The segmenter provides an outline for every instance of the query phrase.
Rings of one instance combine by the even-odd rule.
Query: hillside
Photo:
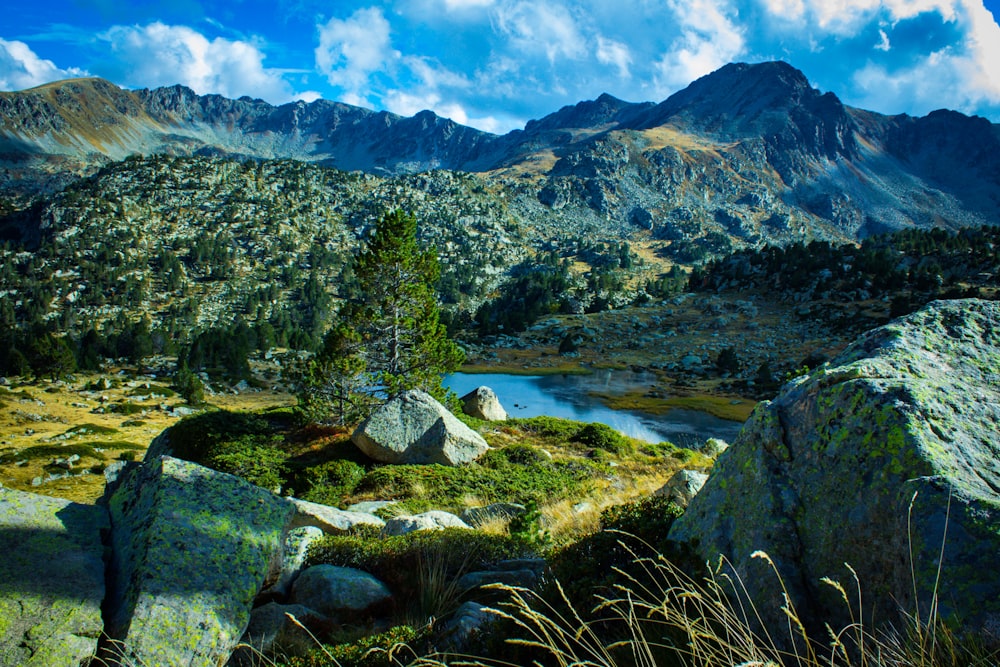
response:
[[[274,107],[260,100],[199,96],[182,86],[128,92],[99,79],[71,80],[17,93],[0,93],[0,186],[13,200],[8,209],[130,155],[205,155],[260,160],[291,158],[352,171],[393,177],[436,169],[479,173],[491,187],[504,191],[518,217],[544,230],[556,224],[581,235],[604,229],[626,238],[644,234],[663,241],[682,262],[738,246],[814,239],[847,240],[897,228],[940,226],[952,228],[995,222],[1000,204],[1000,129],[985,120],[943,110],[922,118],[882,115],[842,105],[834,93],[815,91],[801,72],[783,62],[726,65],[658,104],[625,102],[607,95],[560,110],[504,136],[488,134],[424,112],[408,118],[323,100]]]

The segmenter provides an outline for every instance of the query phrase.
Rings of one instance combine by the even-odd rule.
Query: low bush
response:
[[[530,501],[541,503],[570,496],[581,492],[587,482],[599,474],[598,468],[584,462],[543,460],[524,465],[510,462],[499,449],[488,453],[480,461],[456,467],[437,465],[405,465],[379,466],[367,473],[355,489],[356,493],[371,497],[400,500],[402,508],[412,512],[430,509],[458,510],[462,508],[464,498],[470,495],[487,502],[512,502],[524,504]]]
[[[584,425],[570,440],[620,456],[630,453],[633,449],[632,444],[619,432],[603,423],[594,422]]]
[[[366,474],[365,469],[356,462],[343,459],[337,459],[305,468],[299,472],[296,478],[296,486],[299,494],[304,500],[331,505],[339,505],[345,497],[352,494]]]

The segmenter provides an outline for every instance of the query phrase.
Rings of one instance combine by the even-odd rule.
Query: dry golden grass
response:
[[[144,379],[118,381],[115,375],[77,374],[72,381],[19,384],[0,390],[0,482],[6,487],[90,504],[102,495],[104,487],[103,466],[123,456],[141,459],[150,442],[162,431],[178,421],[179,417],[164,409],[185,405],[179,396],[143,398],[147,383],[154,387],[162,383]],[[230,410],[257,410],[278,405],[287,405],[294,400],[289,395],[270,392],[255,392],[236,395],[209,396],[210,404]],[[75,452],[82,457],[72,465],[71,476],[32,486],[32,480],[66,472],[52,465],[57,458],[66,458]],[[112,413],[106,410],[109,405],[129,402],[142,410],[133,414]],[[116,380],[111,388],[94,391],[83,389],[90,383],[103,377]],[[104,406],[104,414],[94,411]]]

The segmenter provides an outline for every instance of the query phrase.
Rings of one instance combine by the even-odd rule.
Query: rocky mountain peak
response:
[[[651,108],[653,103],[630,103],[619,99],[607,93],[603,93],[595,100],[582,101],[574,105],[567,105],[556,112],[537,120],[531,120],[526,124],[525,133],[532,134],[554,130],[598,127],[618,122],[623,112]]]
[[[799,150],[812,156],[834,159],[854,156],[857,150],[854,122],[839,99],[833,93],[821,93],[812,87],[803,73],[787,63],[778,61],[754,64],[740,63],[730,64],[697,80],[647,112],[636,117],[632,124],[637,129],[646,129],[670,124],[680,126],[689,131],[703,132],[727,140],[740,140],[750,137],[761,137],[774,148]]]

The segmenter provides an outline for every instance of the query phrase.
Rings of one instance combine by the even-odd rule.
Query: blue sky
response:
[[[608,92],[628,101],[659,101],[727,62],[783,59],[802,70],[818,89],[834,92],[849,104],[882,112],[921,115],[943,106],[1000,121],[1000,0],[772,0],[326,0],[133,0],[61,0],[33,2],[8,3],[0,23],[0,90],[18,90],[73,76],[100,76],[129,89],[182,83],[201,93],[259,97],[275,104],[320,97],[408,115],[424,109],[485,130],[504,132],[570,104]]]

